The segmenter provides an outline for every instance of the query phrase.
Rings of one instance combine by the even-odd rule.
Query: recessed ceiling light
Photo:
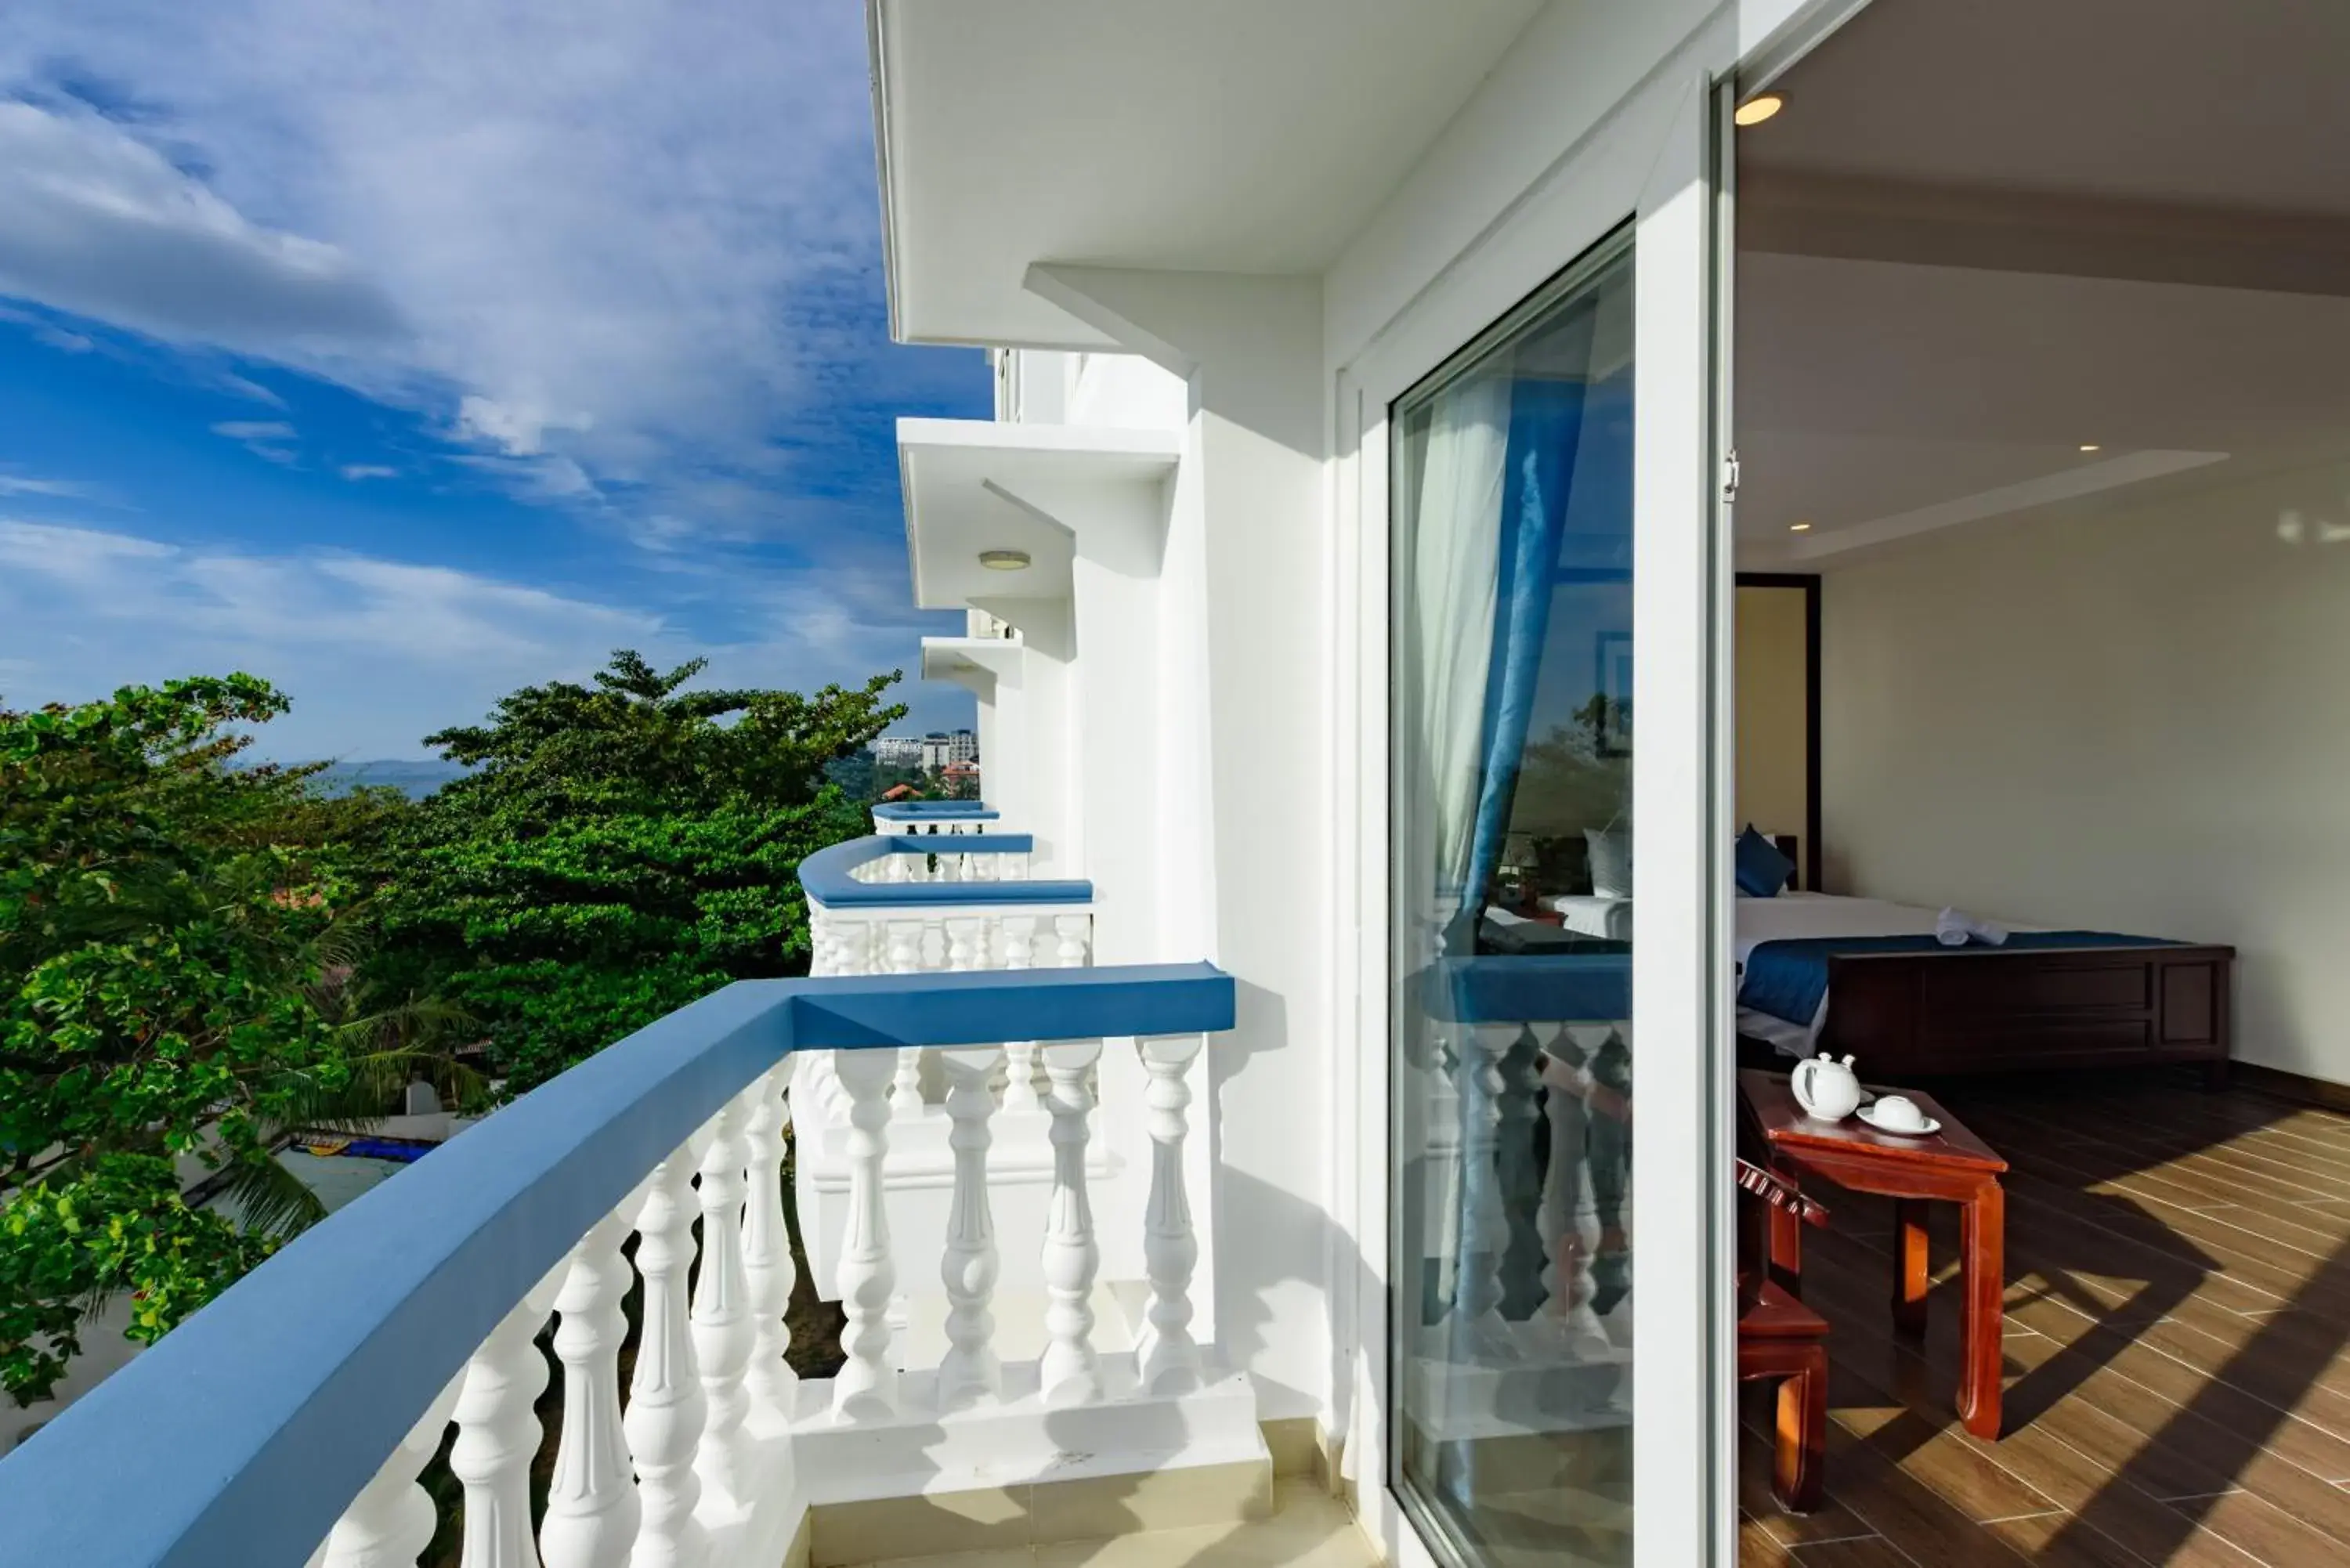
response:
[[[1789,524],[1790,531],[1799,533],[1811,531],[1813,524],[1810,521],[1800,521]]]
[[[1015,549],[992,549],[981,551],[978,557],[980,564],[986,569],[1009,572],[1026,569],[1031,564],[1031,557],[1027,552]]]
[[[1762,123],[1778,114],[1784,106],[1783,95],[1773,92],[1765,92],[1739,104],[1733,114],[1734,122],[1741,127],[1750,127]]]
[[[2096,452],[2102,450],[2101,445],[2097,443],[2081,443],[2078,448],[2079,452],[2085,453]]]

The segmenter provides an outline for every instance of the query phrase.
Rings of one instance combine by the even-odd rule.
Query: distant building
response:
[[[923,736],[920,742],[920,763],[926,771],[939,772],[954,760],[952,737],[942,732],[934,732]]]
[[[924,742],[920,737],[904,736],[881,736],[871,742],[869,749],[877,766],[914,766],[924,765]]]

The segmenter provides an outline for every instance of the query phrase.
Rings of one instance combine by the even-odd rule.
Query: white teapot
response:
[[[1798,1063],[1790,1080],[1793,1092],[1807,1115],[1819,1120],[1838,1121],[1851,1115],[1862,1102],[1863,1091],[1849,1054],[1840,1062],[1825,1056],[1814,1056]]]

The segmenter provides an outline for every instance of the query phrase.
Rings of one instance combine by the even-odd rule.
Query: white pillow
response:
[[[1632,898],[1631,832],[1628,826],[1613,825],[1607,828],[1584,830],[1594,896],[1607,898]]]

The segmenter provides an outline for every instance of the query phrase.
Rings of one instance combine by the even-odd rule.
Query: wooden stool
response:
[[[1822,1500],[1828,1363],[1825,1341],[1829,1324],[1770,1276],[1766,1248],[1764,1255],[1741,1270],[1739,1280],[1738,1376],[1741,1381],[1778,1380],[1773,1490],[1780,1505],[1794,1514],[1814,1511]],[[1766,1202],[1773,1227],[1798,1223],[1825,1224],[1827,1212],[1783,1178],[1742,1158],[1736,1170],[1739,1188]]]

